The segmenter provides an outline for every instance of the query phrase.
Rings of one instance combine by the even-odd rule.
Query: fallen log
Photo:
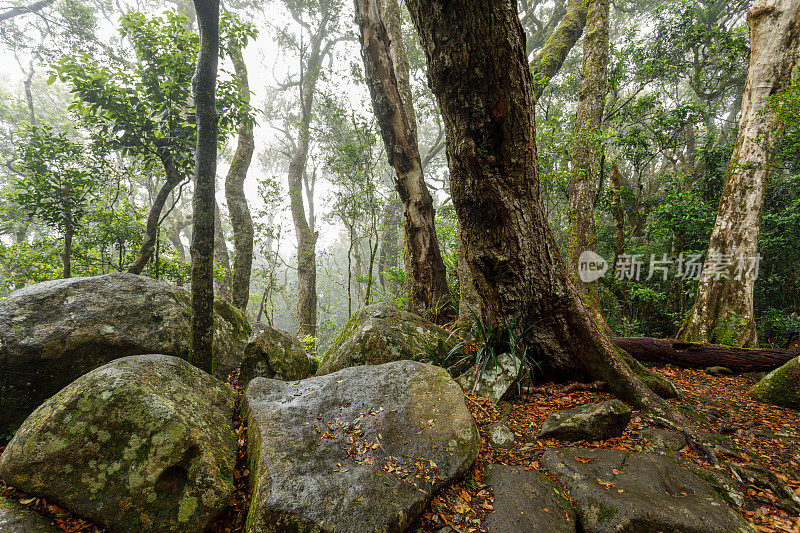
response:
[[[616,337],[611,340],[616,346],[624,350],[637,360],[644,362],[668,363],[685,367],[704,368],[716,366],[726,367],[736,372],[757,372],[770,371],[781,366],[793,358],[800,356],[800,349],[783,350],[777,349],[745,349],[714,345],[692,343],[671,339],[664,340],[642,337]]]

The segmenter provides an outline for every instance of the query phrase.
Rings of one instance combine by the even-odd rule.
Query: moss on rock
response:
[[[781,367],[771,372],[761,379],[750,391],[750,396],[762,402],[789,408],[800,410],[800,356],[791,360]]]

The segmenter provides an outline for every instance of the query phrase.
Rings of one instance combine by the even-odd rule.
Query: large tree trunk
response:
[[[534,79],[534,90],[535,98],[539,98],[552,77],[559,71],[571,50],[580,38],[586,25],[588,9],[588,0],[569,0],[567,12],[561,20],[558,26],[534,59],[531,65]]]
[[[482,302],[475,286],[474,281],[466,255],[466,248],[462,239],[462,232],[460,222],[458,228],[457,258],[458,264],[459,295],[460,295],[459,303],[458,322],[459,327],[465,331],[469,331],[475,323],[476,319],[483,320],[482,313]]]
[[[597,252],[597,240],[594,216],[594,208],[601,169],[600,165],[603,147],[600,137],[602,128],[606,88],[609,45],[609,0],[590,0],[583,49],[582,83],[579,95],[572,151],[567,256],[568,272],[588,307],[600,318],[598,281],[584,283],[579,276],[579,260],[583,252]]]
[[[303,199],[303,178],[306,168],[310,142],[310,131],[316,87],[322,63],[322,42],[327,32],[329,16],[325,15],[311,41],[308,59],[304,66],[304,70],[300,85],[300,121],[296,148],[289,165],[288,178],[290,204],[297,241],[298,285],[298,337],[316,336],[317,301],[316,284],[316,244],[318,235],[310,224],[305,211]]]
[[[192,267],[191,271],[192,315],[192,364],[210,373],[212,368],[213,312],[214,293],[213,280],[216,159],[217,155],[218,117],[215,105],[215,95],[219,48],[219,0],[194,0],[200,33],[200,45],[196,69],[193,81],[193,93],[197,119],[197,136],[195,182],[193,205],[193,227],[191,247]]]
[[[766,349],[754,350],[704,344],[689,343],[673,339],[661,339],[629,337],[612,338],[613,343],[640,361],[672,364],[685,367],[702,368],[717,366],[725,367],[737,372],[755,372],[770,371],[783,365],[800,354],[799,349],[787,350]]]
[[[234,254],[231,302],[240,311],[246,310],[250,296],[250,284],[252,267],[254,234],[252,218],[244,190],[244,184],[255,148],[252,122],[248,120],[238,130],[238,143],[225,182],[225,194],[233,232]],[[234,66],[235,74],[241,96],[247,103],[250,99],[250,93],[248,75],[241,48],[237,43],[231,43],[229,54]]]
[[[446,271],[435,230],[433,200],[425,182],[417,140],[416,125],[409,81],[409,66],[402,40],[399,9],[395,0],[355,0],[367,83],[371,94],[374,112],[380,128],[390,163],[396,171],[396,186],[404,207],[404,226],[409,257],[407,274],[408,304],[410,310],[416,313],[449,299]]]
[[[730,164],[694,305],[678,335],[682,340],[706,343],[724,343],[739,347],[757,346],[756,324],[754,318],[754,294],[759,234],[764,197],[774,152],[772,145],[779,132],[772,115],[765,108],[766,99],[789,85],[798,63],[798,46],[800,42],[800,3],[795,0],[756,0],[748,15],[751,44],[750,62],[744,92],[737,142]],[[712,268],[732,261],[734,265],[729,276],[722,277]],[[744,266],[743,272],[736,266]]]
[[[128,272],[139,275],[153,256],[159,226],[161,222],[161,214],[170,194],[183,180],[183,176],[179,173],[172,163],[171,155],[163,149],[158,154],[164,168],[166,179],[157,194],[150,209],[146,223],[144,240],[134,261],[128,268]]]
[[[631,358],[616,348],[594,322],[566,272],[543,210],[535,140],[533,79],[525,56],[525,38],[513,0],[408,0],[408,6],[427,58],[429,81],[444,116],[453,201],[461,224],[467,259],[489,321],[522,330],[529,355],[553,374],[586,377],[608,383],[611,390],[634,405],[669,412],[670,407],[639,379],[626,360],[644,374]]]

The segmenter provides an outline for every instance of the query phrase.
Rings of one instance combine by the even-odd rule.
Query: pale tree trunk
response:
[[[191,364],[210,373],[212,369],[213,309],[214,296],[213,283],[216,160],[217,154],[218,116],[215,105],[215,98],[219,48],[219,0],[194,0],[200,33],[200,44],[197,65],[193,80],[193,93],[197,119],[197,136],[192,240],[191,244],[192,342]]]
[[[779,133],[773,117],[765,108],[766,99],[789,85],[798,63],[798,46],[800,42],[800,3],[796,0],[756,0],[748,14],[751,46],[750,62],[744,91],[737,143],[730,163],[695,302],[678,335],[683,340],[702,343],[724,343],[739,347],[755,347],[757,339],[754,311],[755,260],[757,253],[763,202],[774,153],[773,144]],[[729,279],[719,278],[710,267],[732,261],[734,265]],[[736,265],[745,267],[738,273]]]
[[[523,333],[530,355],[552,374],[604,380],[616,394],[635,405],[675,414],[635,373],[650,376],[627,355],[615,348],[595,323],[568,276],[543,211],[535,139],[533,79],[525,56],[525,39],[514,0],[408,0],[409,9],[427,57],[429,82],[444,116],[453,201],[461,224],[466,257],[490,323],[511,325]],[[521,323],[510,324],[514,317]]]
[[[225,182],[225,194],[233,232],[234,248],[233,274],[231,296],[232,304],[241,311],[246,310],[250,296],[250,285],[253,257],[253,246],[254,234],[252,218],[244,190],[244,184],[252,159],[255,147],[252,121],[249,120],[238,129],[238,143]],[[250,94],[248,74],[240,46],[232,42],[228,52],[234,66],[235,75],[241,97],[246,102],[250,102]]]
[[[417,138],[416,125],[409,80],[409,66],[400,31],[400,15],[396,0],[354,0],[360,32],[362,55],[376,119],[380,127],[389,161],[396,173],[396,186],[404,207],[404,227],[408,249],[407,274],[408,306],[412,312],[421,312],[449,299],[446,271],[435,230],[433,200],[425,182]]]
[[[231,272],[230,257],[225,237],[218,203],[215,201],[214,244],[214,261],[216,265],[224,271],[223,279],[215,284],[216,292],[221,299],[227,302],[231,302]]]
[[[540,97],[550,80],[561,68],[567,56],[582,34],[587,21],[588,5],[588,0],[569,0],[567,12],[553,33],[531,63],[534,81],[534,93],[536,100]]]
[[[584,283],[579,277],[579,262],[581,254],[586,251],[597,252],[597,240],[594,216],[594,209],[601,169],[601,157],[603,146],[600,138],[602,127],[607,81],[609,42],[609,0],[590,0],[583,46],[582,82],[579,97],[572,150],[567,254],[567,264],[568,272],[584,301],[598,319],[603,320],[600,311],[598,282]]]
[[[290,204],[297,241],[298,285],[298,337],[316,336],[317,303],[316,280],[316,244],[318,236],[307,219],[303,200],[303,178],[306,168],[310,142],[310,131],[315,93],[323,58],[322,42],[326,34],[329,18],[326,14],[311,41],[309,56],[302,76],[300,90],[300,121],[296,148],[291,160],[288,173]]]

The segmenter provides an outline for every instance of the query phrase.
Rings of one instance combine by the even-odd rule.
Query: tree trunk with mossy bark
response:
[[[436,307],[450,298],[446,276],[446,268],[442,259],[434,222],[435,213],[432,197],[425,182],[417,138],[416,125],[409,78],[409,67],[400,29],[400,13],[396,0],[355,0],[356,16],[360,31],[361,49],[375,116],[380,127],[389,162],[396,171],[396,186],[404,208],[404,227],[408,249],[407,274],[408,307],[413,313]]]
[[[218,120],[215,99],[219,46],[219,0],[194,0],[200,33],[200,43],[197,65],[193,80],[193,93],[197,119],[197,136],[194,197],[193,202],[193,227],[191,247],[192,339],[191,364],[210,373],[212,364],[213,318],[214,291],[213,286],[216,158],[217,154]]]
[[[534,93],[536,100],[540,97],[550,80],[561,68],[567,56],[582,35],[587,21],[588,7],[588,0],[569,0],[567,11],[553,33],[531,63],[534,80]]]
[[[649,407],[672,415],[671,408],[648,385],[667,393],[670,385],[660,381],[612,344],[595,323],[568,276],[547,221],[542,202],[535,139],[533,79],[525,56],[525,39],[514,0],[408,0],[408,6],[427,58],[429,83],[439,103],[445,123],[453,202],[461,225],[467,259],[489,322],[519,330],[530,356],[555,376],[585,377],[606,382],[614,393],[638,407]]]
[[[567,257],[568,272],[588,307],[601,320],[598,282],[584,283],[579,276],[579,261],[582,253],[588,251],[597,253],[597,240],[594,216],[594,209],[601,169],[601,156],[603,148],[601,138],[606,88],[609,45],[609,0],[590,0],[583,49],[582,80],[577,110],[571,161],[571,175],[569,201],[569,215]]]
[[[789,85],[797,67],[800,44],[800,3],[795,0],[756,0],[748,14],[751,44],[750,62],[744,91],[737,143],[730,163],[695,302],[678,335],[681,340],[703,343],[719,343],[739,347],[757,347],[757,337],[754,313],[754,291],[761,217],[768,178],[774,156],[773,143],[780,133],[773,116],[765,106],[768,97],[783,90]],[[728,263],[734,264],[729,276],[721,278],[713,266]]]
[[[255,145],[252,121],[248,120],[239,127],[237,146],[225,182],[225,195],[233,233],[233,266],[231,296],[232,305],[241,311],[246,310],[250,297],[250,285],[252,269],[254,233],[252,218],[244,190],[244,184],[253,156]],[[250,102],[250,93],[248,73],[239,42],[231,42],[228,52],[234,67],[235,77],[241,97],[246,103]]]
[[[231,274],[230,255],[228,250],[218,203],[215,201],[215,214],[214,261],[217,268],[223,271],[222,279],[218,279],[215,274],[215,284],[216,292],[219,298],[227,302],[231,303]]]

